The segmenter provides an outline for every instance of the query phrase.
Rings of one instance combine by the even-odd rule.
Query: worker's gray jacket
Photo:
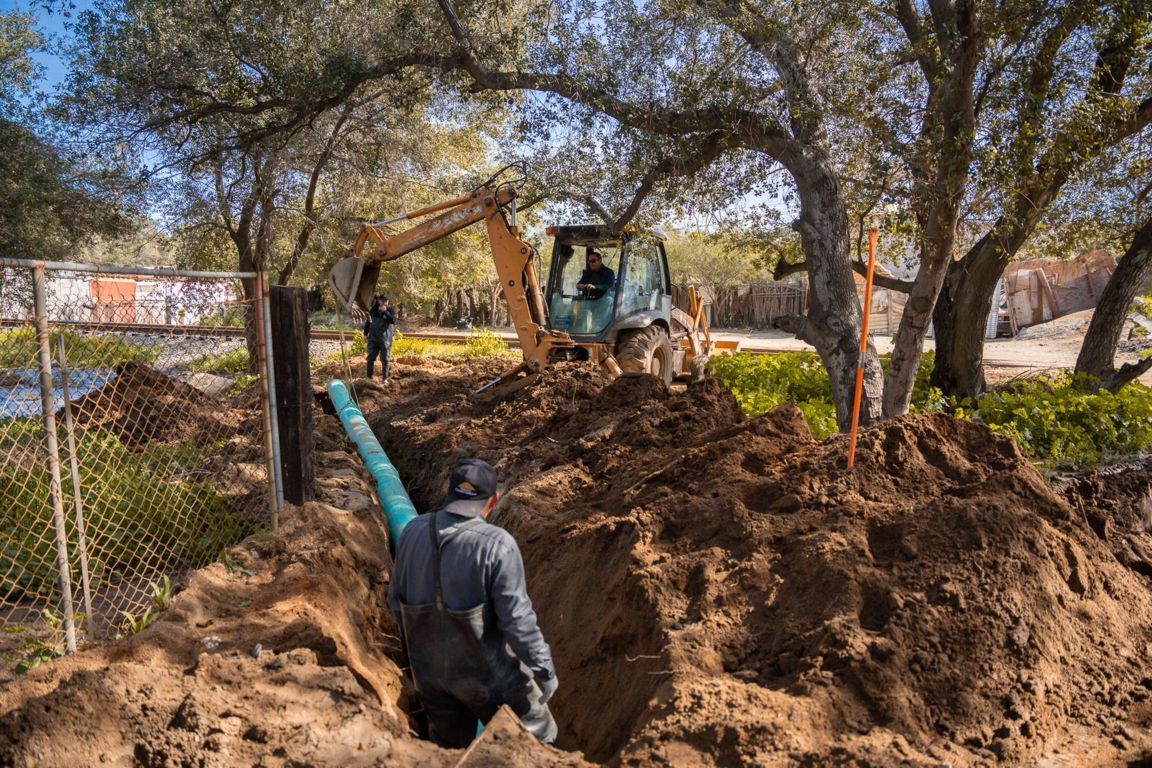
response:
[[[388,597],[389,605],[405,637],[400,604],[409,606],[433,604],[435,600],[432,545],[429,527],[435,519],[439,533],[441,561],[441,588],[445,607],[452,611],[468,611],[484,604],[483,620],[486,633],[495,627],[502,633],[510,663],[517,659],[538,679],[549,679],[556,674],[550,650],[540,630],[527,591],[522,557],[514,538],[506,531],[475,517],[464,517],[441,510],[421,515],[407,525],[400,539]],[[411,646],[416,638],[407,638]]]

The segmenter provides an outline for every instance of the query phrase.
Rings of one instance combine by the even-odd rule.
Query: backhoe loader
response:
[[[529,382],[555,360],[589,360],[605,367],[616,376],[623,372],[648,372],[670,384],[675,376],[701,376],[704,362],[716,346],[709,335],[702,302],[692,290],[688,312],[672,306],[670,280],[663,236],[657,232],[615,231],[602,225],[548,227],[554,243],[547,287],[541,290],[532,246],[520,238],[516,220],[516,187],[523,175],[512,181],[499,180],[515,166],[506,167],[468,194],[383,221],[364,225],[349,254],[330,269],[329,284],[341,305],[351,313],[366,312],[374,294],[381,265],[480,221],[485,221],[493,258],[523,355],[523,362],[476,392],[507,395]],[[612,285],[595,296],[576,288],[586,265],[585,258],[594,250],[617,275]],[[433,214],[440,214],[395,235],[386,234],[384,227]]]

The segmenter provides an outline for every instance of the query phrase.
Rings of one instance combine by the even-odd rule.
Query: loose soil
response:
[[[127,447],[141,446],[151,442],[176,442],[201,445],[232,437],[239,432],[246,414],[229,405],[224,399],[210,396],[191,386],[168,376],[145,364],[131,361],[116,366],[116,377],[112,383],[72,402],[73,416],[78,424],[91,428],[110,429]]]
[[[492,520],[514,532],[524,554],[531,596],[558,664],[561,685],[554,702],[563,748],[612,765],[920,766],[1140,765],[1152,759],[1152,600],[1147,573],[1116,544],[1122,540],[1152,551],[1143,509],[1149,473],[1099,473],[1047,482],[1009,441],[976,424],[935,415],[904,418],[862,431],[855,471],[846,470],[846,439],[816,442],[796,408],[783,407],[746,422],[731,395],[715,380],[670,391],[649,376],[608,379],[585,365],[555,366],[516,400],[494,406],[473,403],[467,393],[500,371],[501,361],[455,366],[397,364],[391,385],[357,384],[357,395],[419,508],[436,505],[454,460],[479,455],[499,468],[506,493]],[[154,765],[579,765],[580,756],[542,746],[511,727],[496,727],[469,753],[442,751],[415,737],[421,725],[401,672],[403,659],[383,600],[390,566],[382,525],[335,419],[318,417],[320,500],[289,512],[275,542],[239,546],[229,562],[199,572],[159,623],[130,640],[37,669],[0,692],[1,765],[90,762]]]

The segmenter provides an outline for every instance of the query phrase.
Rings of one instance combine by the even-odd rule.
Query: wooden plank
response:
[[[1044,313],[1044,320],[1050,320],[1062,316],[1059,303],[1056,298],[1047,278],[1046,272],[1042,269],[1034,271],[1038,278],[1038,284],[1042,298],[1047,303],[1048,311]]]
[[[307,315],[307,290],[272,285],[270,293],[272,335],[281,456],[285,500],[298,505],[315,498],[315,444],[313,414],[313,395],[309,363],[309,329]]]

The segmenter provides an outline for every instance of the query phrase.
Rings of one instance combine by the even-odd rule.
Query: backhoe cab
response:
[[[700,368],[713,348],[704,319],[702,305],[692,291],[688,313],[672,305],[671,282],[662,232],[641,232],[631,229],[617,233],[605,225],[551,226],[546,231],[554,240],[546,294],[550,328],[568,333],[577,347],[564,353],[581,358],[602,359],[611,356],[623,372],[648,372],[670,384],[675,376],[691,375],[694,367]],[[586,277],[595,274],[589,260],[598,256],[614,274],[612,286],[601,295],[577,288]]]
[[[548,228],[555,242],[547,290],[542,290],[536,272],[533,246],[520,239],[516,221],[516,186],[523,176],[510,181],[502,179],[519,166],[508,166],[467,195],[363,227],[349,255],[332,267],[328,282],[341,305],[353,314],[366,313],[374,295],[381,262],[393,260],[472,224],[485,222],[494,261],[525,361],[478,391],[496,397],[506,396],[524,385],[554,360],[590,360],[617,374],[624,372],[649,372],[668,383],[677,374],[699,374],[714,345],[708,334],[703,305],[692,290],[688,313],[672,306],[667,260],[661,234],[615,233],[603,226],[573,226]],[[598,251],[616,278],[605,290],[578,290],[590,249]],[[387,231],[388,225],[434,214],[438,215],[393,235]]]

